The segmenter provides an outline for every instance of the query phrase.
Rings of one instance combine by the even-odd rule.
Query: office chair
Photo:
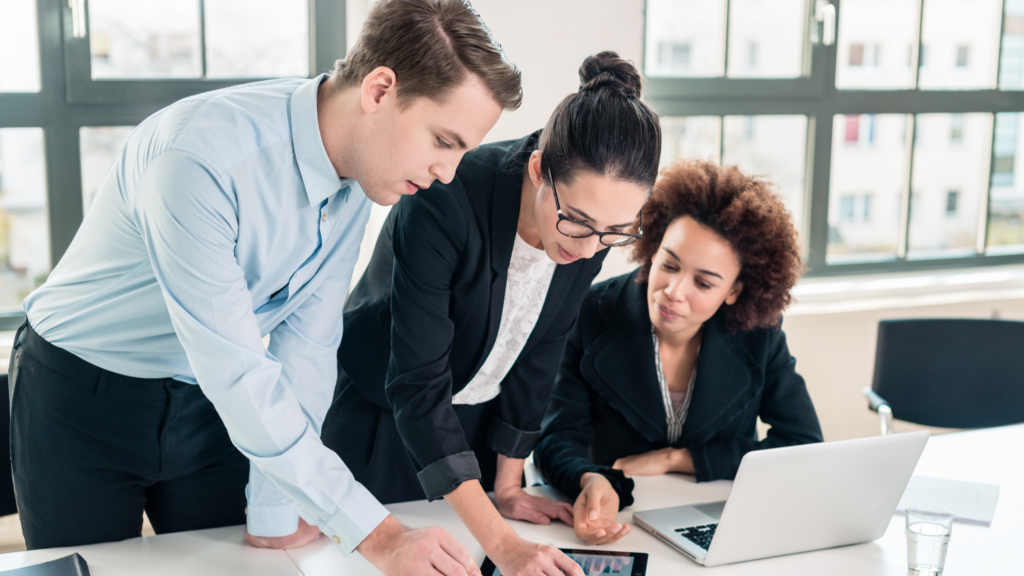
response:
[[[17,508],[14,491],[12,473],[10,466],[10,411],[8,389],[8,375],[4,374],[0,376],[0,395],[2,399],[0,403],[0,516],[4,516],[17,513]]]
[[[911,319],[907,320],[883,320],[879,324],[873,384],[864,390],[870,409],[880,413],[882,435],[891,433],[893,417],[926,426],[953,428],[974,428],[998,426],[1024,422],[1024,322],[983,319]]]

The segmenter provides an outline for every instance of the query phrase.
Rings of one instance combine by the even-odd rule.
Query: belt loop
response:
[[[109,372],[101,368],[96,389],[96,396],[103,396],[105,392]]]
[[[20,342],[22,338],[23,333],[25,333],[26,328],[30,328],[27,318],[18,329],[16,333],[14,341],[13,348],[19,347]]]

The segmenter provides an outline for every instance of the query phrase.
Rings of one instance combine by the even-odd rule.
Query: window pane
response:
[[[646,35],[645,68],[647,76],[689,77],[696,76],[710,77],[722,76],[724,69],[725,22],[726,0],[648,0],[646,7]]]
[[[998,32],[1002,0],[924,0],[922,44],[924,49],[920,72],[920,88],[925,89],[965,89],[994,88],[999,37]]]
[[[990,127],[991,117],[987,114],[964,114],[959,121],[954,114],[923,114],[917,116],[913,166],[908,258],[952,257],[975,254],[977,240],[978,212],[988,175],[991,136]],[[959,140],[952,137],[957,124],[961,133]]]
[[[88,4],[92,78],[198,78],[201,74],[201,62],[199,32],[199,4],[197,0],[90,0]]]
[[[663,169],[679,158],[709,160],[717,164],[720,160],[720,118],[709,116],[697,116],[695,117],[679,117],[669,118],[663,117],[661,121],[663,138],[662,153],[660,165]]]
[[[1000,88],[1017,90],[1024,89],[1024,0],[1006,0],[1003,27],[1003,41],[1000,71]]]
[[[806,116],[726,116],[723,123],[724,140],[723,151],[723,165],[734,165],[749,174],[762,176],[777,185],[777,192],[792,215],[798,231],[803,235],[803,212],[805,196],[805,171],[807,120]]]
[[[1024,152],[1024,113],[1002,113],[996,115],[990,199],[990,212],[988,234],[988,254],[1019,253],[1024,252]]]
[[[797,77],[802,75],[805,40],[807,33],[807,0],[732,0],[730,8],[729,50],[727,75],[731,77]]]
[[[0,128],[0,310],[10,311],[20,309],[22,300],[35,288],[44,282],[50,270],[50,254],[46,200],[46,186],[43,139],[43,130],[39,128]]]
[[[83,202],[83,215],[87,212],[98,189],[117,153],[123,145],[134,128],[129,126],[116,126],[112,127],[84,127],[80,129],[80,144]]]
[[[35,0],[1,0],[0,5],[0,92],[36,92],[40,90],[39,45],[36,5]]]
[[[309,76],[309,29],[308,0],[205,0],[205,11],[207,76],[213,78],[274,77],[287,76]]]
[[[901,193],[906,183],[906,116],[897,114],[886,115],[837,115],[834,120],[829,199],[829,226],[826,259],[829,264],[884,260],[896,257],[901,221]]]
[[[843,0],[839,17],[838,58],[836,73],[836,87],[843,89],[889,89],[912,88],[914,83],[912,58],[919,18],[918,8],[920,0]]]

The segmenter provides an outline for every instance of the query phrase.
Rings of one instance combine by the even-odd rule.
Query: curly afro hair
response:
[[[682,160],[673,164],[661,172],[654,192],[642,211],[643,237],[635,243],[632,259],[642,264],[637,283],[646,284],[654,256],[658,250],[668,226],[678,218],[688,216],[715,232],[729,243],[738,255],[741,265],[738,281],[743,282],[743,289],[736,303],[726,308],[726,324],[732,332],[771,327],[778,323],[782,312],[792,301],[790,292],[805,270],[801,257],[797,232],[785,207],[773,190],[774,185],[764,179],[745,175],[736,166],[720,167],[710,162]]]

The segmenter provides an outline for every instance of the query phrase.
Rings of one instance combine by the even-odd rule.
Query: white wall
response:
[[[643,0],[516,0],[474,0],[473,5],[502,45],[509,59],[518,65],[523,75],[524,102],[519,110],[505,113],[484,142],[493,142],[519,138],[543,126],[556,105],[567,95],[577,90],[579,83],[577,70],[587,55],[606,50],[613,50],[640,66],[643,52]],[[355,272],[358,277],[364,270],[389,208],[374,206]],[[611,249],[600,278],[618,275],[633,267],[626,262],[626,249]],[[350,1],[348,33],[351,44],[370,4],[367,0]]]

